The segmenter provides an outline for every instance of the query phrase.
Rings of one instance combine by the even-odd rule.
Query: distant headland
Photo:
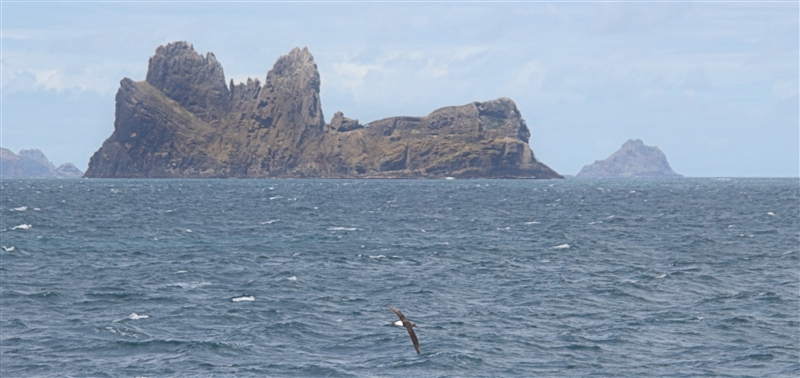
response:
[[[639,139],[626,141],[620,149],[604,160],[595,161],[592,165],[585,165],[575,177],[582,178],[594,177],[613,178],[622,178],[645,177],[651,178],[660,177],[669,178],[684,177],[672,170],[664,153],[657,146],[647,146]]]
[[[158,48],[150,60],[146,80],[137,82],[125,77],[116,96],[115,131],[91,158],[85,177],[132,178],[393,178],[563,178],[559,174],[538,160],[528,145],[530,132],[514,102],[507,98],[442,108],[422,117],[392,117],[363,124],[336,111],[329,123],[324,120],[320,100],[320,75],[309,49],[295,49],[278,59],[262,84],[257,79],[238,84],[226,84],[222,66],[211,52],[202,57],[188,42],[175,42]]]
[[[76,166],[71,163],[66,163],[56,167],[50,162],[43,152],[37,149],[21,150],[18,154],[14,154],[11,150],[4,148],[0,148],[0,177],[7,178],[79,178],[84,174]]]

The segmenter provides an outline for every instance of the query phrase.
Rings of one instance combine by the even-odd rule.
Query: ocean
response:
[[[796,179],[685,179],[447,180],[103,180],[95,179],[1,180],[0,191],[0,377],[176,377],[217,376],[379,377],[680,376],[800,376],[800,181]],[[418,356],[405,329],[391,324],[399,318],[386,306],[397,307],[415,324],[422,352]]]

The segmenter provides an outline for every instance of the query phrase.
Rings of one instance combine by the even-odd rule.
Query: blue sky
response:
[[[628,139],[638,138],[663,150],[676,173],[698,177],[796,177],[800,175],[799,74],[800,16],[797,2],[409,2],[304,2],[2,2],[2,129],[0,145],[15,151],[39,147],[56,165],[70,161],[84,171],[90,157],[113,131],[115,94],[122,77],[144,80],[148,62],[158,46],[181,39],[192,43],[199,53],[213,52],[223,66],[227,80],[263,79],[278,57],[296,46],[307,46],[315,57],[322,78],[321,97],[326,120],[339,110],[363,123],[391,116],[427,114],[440,107],[504,97],[513,98],[531,130],[531,146],[538,158],[562,174],[575,174],[585,165],[609,156]]]

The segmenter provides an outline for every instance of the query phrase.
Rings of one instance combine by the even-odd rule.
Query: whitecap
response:
[[[149,318],[149,315],[139,315],[134,312],[129,315],[129,318],[133,320],[145,319]]]
[[[772,212],[767,212],[767,215],[771,216],[775,216],[776,215]]]
[[[276,220],[270,220],[263,222],[262,222],[259,224],[265,225],[265,224],[267,225],[275,223],[279,221],[279,219],[274,219]]]
[[[25,211],[27,210],[27,206],[21,206],[23,207],[19,207],[11,209],[11,211]]]
[[[11,228],[11,230],[20,229],[24,230],[29,229],[33,226],[30,224],[22,224]]]
[[[41,211],[41,209],[39,208],[35,208],[32,210],[37,211]]]
[[[557,246],[552,247],[552,249],[566,249],[570,248],[570,245],[565,243]]]
[[[14,251],[15,247],[13,246],[10,247],[2,246],[2,249],[6,252],[10,252]]]
[[[666,277],[666,273],[662,273],[662,274],[655,277],[655,278],[662,279],[660,278],[664,278]]]
[[[182,282],[178,282],[180,283],[168,284],[167,287],[169,287],[176,286],[182,289],[193,289],[204,286],[211,284],[208,282],[194,282],[190,283]]]
[[[326,229],[330,231],[355,231],[360,229],[354,227],[353,228],[341,227],[330,227]]]
[[[378,255],[374,256],[370,255],[369,257],[375,259],[385,258],[387,256],[383,255]]]
[[[295,276],[290,276],[292,277],[288,277],[287,280],[294,281],[298,280],[297,279],[297,277]]]
[[[184,230],[188,233],[192,233],[193,231],[190,229],[189,229]]]
[[[302,253],[298,252],[295,252],[297,253],[293,253],[292,256],[295,257],[300,255]]]
[[[537,221],[529,221],[531,222],[527,222],[523,223],[526,225],[539,224],[541,223]]]
[[[233,303],[234,302],[249,301],[253,301],[255,300],[254,296],[244,296],[240,297],[232,298]]]
[[[284,198],[281,196],[273,196],[275,197],[270,197],[269,200],[272,200]]]
[[[185,270],[180,270],[175,272],[176,274],[180,274],[187,273],[187,271]]]

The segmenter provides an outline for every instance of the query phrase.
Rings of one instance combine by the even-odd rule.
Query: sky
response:
[[[191,42],[199,54],[213,52],[223,67],[227,81],[264,80],[276,60],[296,46],[310,48],[321,75],[321,103],[327,121],[337,110],[364,123],[392,116],[424,116],[441,107],[505,97],[513,99],[531,131],[530,144],[537,158],[561,174],[574,175],[584,166],[608,157],[630,138],[662,149],[674,171],[689,177],[800,177],[800,55],[800,16],[797,1],[751,2],[282,2],[101,1],[40,2],[0,1],[0,108],[0,145],[17,153],[22,149],[41,149],[55,165],[71,162],[84,171],[91,156],[114,131],[114,97],[123,77],[144,81],[149,60],[158,46],[179,40]]]

